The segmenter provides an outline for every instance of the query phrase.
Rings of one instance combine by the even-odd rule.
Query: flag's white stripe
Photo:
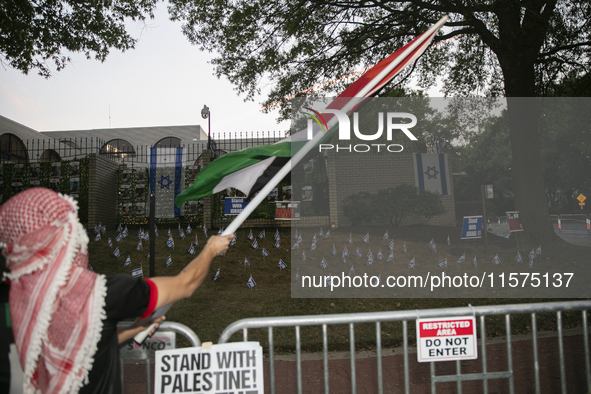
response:
[[[269,157],[269,158],[245,168],[230,174],[221,179],[221,180],[215,187],[213,191],[215,193],[221,192],[227,188],[236,188],[248,196],[256,181],[264,172],[270,164],[274,161],[275,157]]]

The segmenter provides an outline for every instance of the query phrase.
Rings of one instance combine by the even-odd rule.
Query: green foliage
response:
[[[129,21],[143,21],[147,16],[153,19],[153,11],[156,4],[156,0],[116,0],[107,2],[66,0],[33,2],[14,0],[4,0],[0,9],[0,61],[26,74],[35,68],[41,76],[50,77],[52,73],[47,61],[52,62],[57,71],[63,69],[70,60],[66,52],[82,52],[89,60],[92,56],[101,62],[105,60],[111,48],[123,51],[134,48],[136,40],[127,33],[125,24]]]
[[[430,218],[442,214],[446,212],[441,200],[441,194],[428,191],[419,194],[417,187],[407,184],[401,184],[395,187],[379,190],[375,195],[367,192],[362,192],[351,195],[346,198],[343,206],[345,215],[351,219],[353,225],[370,222],[375,219],[378,223],[385,218],[392,225],[398,226],[404,217],[408,216]]]

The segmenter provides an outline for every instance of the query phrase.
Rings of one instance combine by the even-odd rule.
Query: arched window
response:
[[[121,158],[135,157],[136,153],[134,148],[128,141],[121,139],[113,139],[104,144],[100,149],[99,154],[104,155],[115,156]]]
[[[158,141],[154,146],[156,148],[173,148],[180,147],[182,146],[181,141],[179,138],[173,137],[165,137]]]
[[[57,162],[61,161],[61,157],[60,156],[55,150],[51,149],[46,149],[39,158],[39,162]]]
[[[28,163],[28,154],[26,149],[21,139],[15,135],[11,133],[5,133],[0,136],[0,157],[2,161],[9,161],[17,163]]]

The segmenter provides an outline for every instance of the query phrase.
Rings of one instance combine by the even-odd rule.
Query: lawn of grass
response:
[[[257,239],[260,246],[257,250],[251,248],[252,241],[247,239],[250,228],[238,230],[237,242],[224,256],[216,258],[211,267],[208,278],[191,298],[179,302],[167,313],[167,320],[183,323],[195,331],[202,341],[217,341],[223,329],[236,320],[253,317],[304,315],[440,308],[544,301],[540,299],[487,298],[483,299],[453,298],[331,298],[318,299],[291,298],[291,229],[280,229],[281,245],[279,249],[273,248],[275,228],[267,228],[265,239]],[[497,252],[503,262],[513,261],[516,249],[515,238],[507,239],[489,235],[489,253],[485,259],[483,241],[466,243],[459,241],[461,227],[410,226],[388,229],[390,237],[396,242],[395,260],[406,266],[414,255],[418,264],[431,264],[435,266],[437,261],[447,255],[449,265],[453,265],[462,253],[466,253],[466,264],[471,264],[474,252],[479,256],[479,265],[492,266],[492,258]],[[90,234],[89,256],[92,268],[98,273],[109,275],[117,273],[131,273],[131,269],[142,266],[145,278],[149,275],[148,242],[144,242],[144,250],[136,251],[138,228],[129,227],[129,235],[119,243],[115,241],[116,231],[109,231],[98,241],[92,241],[94,234]],[[174,250],[166,246],[168,228],[160,227],[156,241],[155,276],[176,275],[194,257],[187,252],[197,236],[199,244],[196,248],[198,254],[207,239],[200,229],[195,229],[182,240],[176,227],[170,228],[175,244]],[[302,229],[303,246],[309,256],[319,263],[324,249],[332,248],[333,242],[337,247],[339,257],[350,232],[356,240],[349,249],[353,255],[356,247],[363,245],[361,239],[365,233],[348,228],[332,229],[329,240],[318,240],[319,251],[309,252],[312,235],[320,229]],[[536,259],[536,264],[552,265],[553,260],[581,265],[588,260],[588,248],[570,246],[546,247],[542,244],[543,254]],[[322,327],[304,327],[301,331],[303,351],[317,351],[322,349]],[[293,352],[295,340],[294,328],[274,330],[274,345],[277,352]],[[382,341],[384,346],[399,346],[402,342],[401,323],[382,323]],[[331,350],[348,350],[348,326],[330,326],[329,341]],[[356,349],[375,347],[375,325],[356,325]],[[504,317],[487,318],[487,335],[492,336],[504,336]],[[530,315],[512,317],[513,334],[525,333],[530,330]],[[555,314],[539,314],[538,324],[539,330],[555,330]],[[563,313],[563,328],[580,326],[580,312]],[[267,348],[267,330],[250,330],[249,339],[261,341],[262,347]],[[375,242],[380,241],[385,229],[372,229],[370,235]],[[434,255],[427,244],[432,238],[437,243],[438,253]],[[247,280],[251,274],[257,285],[252,289],[247,288]],[[527,252],[539,245],[525,245],[524,264],[527,265]],[[289,268],[282,271],[277,266],[281,258]],[[115,247],[119,247],[121,257],[115,258],[112,254]],[[165,261],[170,254],[173,263],[166,268]],[[128,254],[132,262],[130,266],[123,266]],[[402,253],[402,242],[406,242],[408,254]],[[218,267],[221,275],[216,281],[212,281]],[[271,254],[263,258],[261,251],[263,247]],[[107,237],[112,238],[113,248],[108,248]],[[253,233],[256,238],[262,229],[253,229]],[[449,247],[446,243],[448,234],[453,242]],[[250,266],[243,265],[246,256],[250,262]],[[411,325],[409,332],[412,340],[414,330]],[[387,248],[382,248],[383,253],[387,256]],[[293,261],[297,267],[301,261]],[[234,340],[242,338],[235,335]]]

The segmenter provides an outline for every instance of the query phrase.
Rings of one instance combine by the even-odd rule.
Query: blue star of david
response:
[[[435,166],[431,167],[427,166],[427,171],[425,171],[425,173],[428,177],[428,179],[435,178],[433,179],[437,179],[437,173],[438,175],[439,171],[437,171]]]
[[[169,176],[170,175],[165,176],[161,175],[161,179],[156,183],[159,183],[161,188],[162,189],[166,188],[170,190],[169,185],[173,183],[170,179]]]

